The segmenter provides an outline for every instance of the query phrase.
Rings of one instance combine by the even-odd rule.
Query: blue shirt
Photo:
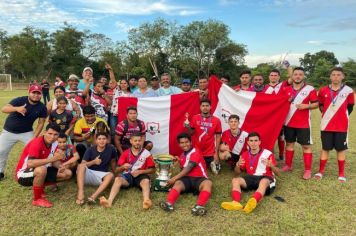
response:
[[[171,86],[167,88],[161,87],[157,90],[157,95],[159,96],[163,96],[177,94],[182,93],[182,90],[179,88],[175,86]]]
[[[98,155],[101,160],[101,164],[99,165],[93,165],[89,167],[89,169],[97,171],[106,172],[108,172],[110,164],[112,160],[117,160],[117,153],[113,145],[109,144],[107,144],[105,148],[102,152],[98,152],[97,150],[97,146],[95,145],[87,149],[84,155],[83,160],[87,161],[88,162],[96,159]]]
[[[24,117],[21,113],[15,112],[10,113],[6,119],[4,126],[4,130],[9,132],[18,134],[33,131],[32,126],[36,119],[41,118],[47,118],[47,110],[45,106],[41,101],[33,105],[29,103],[28,96],[22,96],[24,97],[19,97],[12,100],[9,104],[15,107],[24,106],[22,105],[26,104],[26,112]]]
[[[83,82],[83,79],[81,79],[78,84],[78,90],[84,90],[86,86],[86,83]],[[90,89],[93,89],[93,82],[90,86]]]
[[[143,93],[139,90],[141,89],[136,90],[132,95],[135,97],[140,98],[155,97],[157,97],[158,96],[156,92],[150,88],[148,88],[145,93]]]

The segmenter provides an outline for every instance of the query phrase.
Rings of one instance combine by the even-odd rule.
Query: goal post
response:
[[[4,90],[11,91],[13,90],[12,83],[11,74],[0,74],[0,90]]]

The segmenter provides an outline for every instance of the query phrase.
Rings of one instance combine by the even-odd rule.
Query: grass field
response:
[[[216,177],[211,175],[214,185],[213,195],[207,206],[208,214],[204,217],[193,217],[190,212],[191,207],[195,204],[196,197],[191,195],[182,195],[176,205],[176,211],[170,214],[164,212],[158,207],[158,202],[165,199],[166,193],[153,192],[152,197],[154,204],[153,209],[146,211],[142,210],[141,195],[140,190],[132,189],[122,191],[111,209],[104,209],[99,206],[86,206],[80,207],[75,204],[76,194],[76,186],[74,180],[61,185],[58,193],[47,193],[48,197],[54,204],[53,209],[44,209],[31,206],[32,193],[31,188],[25,188],[16,183],[13,177],[14,169],[22,149],[23,144],[17,144],[11,152],[6,171],[6,179],[0,183],[0,235],[172,235],[342,235],[356,235],[356,148],[355,111],[352,115],[349,140],[349,150],[347,154],[346,174],[348,178],[347,182],[342,184],[337,181],[337,163],[333,152],[326,168],[325,178],[321,181],[312,180],[306,181],[301,179],[303,166],[300,147],[297,147],[293,173],[283,174],[277,180],[277,188],[273,195],[265,198],[254,212],[248,215],[240,212],[226,212],[220,208],[220,202],[230,199],[230,185],[232,174],[225,166],[222,174]],[[313,173],[317,171],[319,166],[320,138],[319,128],[320,120],[320,115],[318,111],[314,111],[312,117],[314,144],[313,148],[314,158]],[[0,91],[0,108],[4,105],[13,97],[23,95],[25,91],[6,92]],[[0,129],[2,129],[6,114],[0,114]],[[243,194],[242,202],[246,202],[252,192]],[[282,196],[286,201],[282,203],[275,200],[274,196]],[[89,195],[95,188],[88,187],[85,192]],[[104,194],[108,196],[108,191]]]

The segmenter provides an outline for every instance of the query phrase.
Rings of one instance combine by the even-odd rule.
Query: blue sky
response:
[[[195,20],[217,19],[228,25],[231,31],[230,37],[236,42],[247,45],[249,54],[245,59],[248,65],[253,66],[261,62],[277,61],[288,52],[287,59],[294,64],[298,64],[298,58],[307,52],[316,52],[322,50],[333,51],[341,62],[351,58],[356,59],[356,0],[337,0],[333,1],[323,0],[217,0],[206,1],[200,0],[193,1],[163,0],[71,0],[53,1],[25,0],[21,1],[13,0],[0,0],[0,28],[7,31],[11,34],[19,32],[24,26],[28,25],[53,31],[62,25],[65,20],[79,29],[88,29],[93,32],[102,33],[116,41],[126,39],[128,30],[145,22],[161,17],[171,21],[175,20],[179,24],[186,24]]]

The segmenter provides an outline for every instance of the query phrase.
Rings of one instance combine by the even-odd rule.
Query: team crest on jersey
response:
[[[347,97],[347,94],[345,93],[343,93],[339,95],[341,96],[339,97],[343,98]]]
[[[303,96],[305,96],[309,93],[307,91],[303,91],[301,94]]]
[[[155,133],[160,133],[160,126],[159,122],[147,122],[147,132],[151,134],[152,135],[157,134]]]
[[[222,107],[222,112],[221,117],[224,119],[225,123],[228,123],[228,118],[229,118],[231,114],[232,113],[227,110],[223,108]]]

